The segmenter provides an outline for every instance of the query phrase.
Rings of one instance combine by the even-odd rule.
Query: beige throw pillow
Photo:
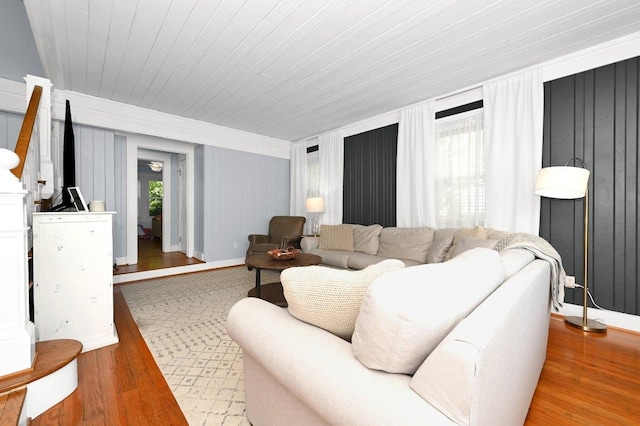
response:
[[[366,226],[355,224],[357,225],[352,225],[353,227],[354,251],[376,256],[379,246],[379,236],[383,228],[381,225],[377,224]]]
[[[346,224],[339,225],[321,225],[319,244],[320,249],[348,251],[354,251],[354,246],[353,229],[352,225]]]
[[[443,262],[453,243],[453,238],[456,228],[444,228],[435,230],[434,239],[432,244],[430,247],[426,257],[426,263],[439,263]]]
[[[457,244],[464,238],[479,239],[487,239],[487,233],[484,227],[478,225],[472,228],[461,228],[456,230],[453,235],[453,241],[452,245],[444,259],[446,261],[451,259],[456,249]]]
[[[342,270],[321,266],[297,267],[284,270],[280,275],[285,297],[288,303],[288,309],[291,315],[301,320],[326,330],[346,340],[350,340],[353,333],[361,302],[366,290],[375,279],[386,272],[393,271],[404,267],[404,263],[394,259],[387,259],[359,271]]]

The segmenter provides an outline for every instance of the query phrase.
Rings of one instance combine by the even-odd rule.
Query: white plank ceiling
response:
[[[510,0],[214,0],[24,0],[45,73],[55,87],[291,141],[297,140],[469,86],[640,30],[640,2],[636,0],[558,0],[536,1]]]

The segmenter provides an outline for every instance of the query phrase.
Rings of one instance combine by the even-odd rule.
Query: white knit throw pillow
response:
[[[321,266],[297,267],[284,270],[281,274],[281,281],[290,314],[298,319],[326,330],[346,340],[350,340],[353,333],[361,302],[367,288],[377,277],[387,272],[399,269],[405,266],[402,261],[394,259],[387,259],[359,271],[342,270]]]

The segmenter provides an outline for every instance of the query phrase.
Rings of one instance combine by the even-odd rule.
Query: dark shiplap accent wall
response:
[[[388,126],[348,137],[344,139],[344,181],[343,204],[343,223],[350,223],[368,225],[377,223],[386,227],[396,225],[396,167],[398,124]]]
[[[640,311],[639,275],[640,271],[640,233],[638,207],[640,200],[638,148],[639,98],[640,83],[639,57],[545,83],[545,107],[543,157],[543,166],[563,165],[572,157],[582,158],[591,172],[590,183],[589,286],[597,304],[607,309],[638,315]],[[550,241],[561,255],[568,274],[575,275],[578,283],[582,283],[583,211],[582,200],[551,200],[542,198],[540,235]],[[568,303],[582,304],[582,291],[567,289],[566,299]]]

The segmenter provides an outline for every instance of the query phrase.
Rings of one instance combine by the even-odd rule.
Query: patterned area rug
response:
[[[244,266],[143,281],[120,286],[131,313],[190,425],[250,425],[245,415],[244,383],[242,369],[242,356],[240,348],[227,336],[225,324],[228,312],[235,302],[246,296],[247,291],[255,285],[255,271],[248,271]],[[279,281],[278,272],[264,270],[261,277],[263,283]]]

